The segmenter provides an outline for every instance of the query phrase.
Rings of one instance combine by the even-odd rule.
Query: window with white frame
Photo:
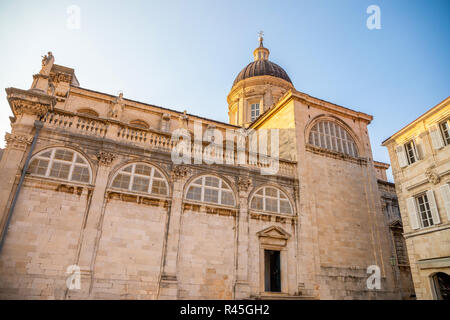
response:
[[[250,207],[251,209],[271,212],[276,213],[288,214],[292,214],[292,208],[289,200],[287,196],[280,190],[276,188],[267,186],[260,189],[256,192],[252,198]]]
[[[413,139],[404,144],[399,145],[395,147],[395,152],[396,152],[399,165],[402,168],[407,166],[416,162],[420,159],[417,147],[415,142]]]
[[[336,123],[332,121],[318,121],[313,127],[310,132],[309,138],[309,142],[311,145],[356,157],[358,156],[356,145],[353,139],[347,131],[343,127]]]
[[[426,194],[422,194],[422,195],[416,197],[417,206],[419,215],[421,220],[421,224],[423,227],[427,227],[433,225],[433,221],[431,213],[430,205]]]
[[[110,187],[135,192],[139,192],[157,195],[168,195],[168,184],[163,174],[156,167],[143,163],[135,163],[126,166],[119,171],[114,178]]]
[[[91,175],[89,165],[86,159],[78,153],[69,149],[59,148],[51,148],[43,151],[34,156],[31,161],[28,169],[31,174],[46,177],[59,179],[76,182],[89,183]]]
[[[418,160],[416,148],[415,144],[413,140],[411,140],[404,145],[408,162],[409,164],[413,164],[414,163]]]
[[[198,178],[193,181],[188,187],[186,195],[186,199],[191,200],[210,203],[231,206],[235,206],[235,200],[233,192],[229,185],[224,181],[218,177],[206,175]]]
[[[445,121],[440,123],[440,129],[442,133],[443,138],[445,145],[449,145],[450,143],[450,119],[448,119]]]
[[[412,229],[416,229],[433,226],[434,225],[440,224],[440,218],[435,199],[434,192],[433,190],[429,190],[425,192],[407,199],[407,207],[409,215],[409,224]]]
[[[255,119],[258,118],[260,114],[260,107],[259,103],[253,103],[255,104],[251,104],[251,121],[257,120]]]

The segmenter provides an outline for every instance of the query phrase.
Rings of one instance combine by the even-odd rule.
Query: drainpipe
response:
[[[1,253],[8,229],[15,206],[25,177],[33,151],[35,147],[39,133],[43,126],[43,122],[39,120],[35,120],[34,125],[36,129],[31,146],[31,147],[24,165],[18,185],[11,204],[10,209],[9,207],[7,218],[0,242],[0,253]]]

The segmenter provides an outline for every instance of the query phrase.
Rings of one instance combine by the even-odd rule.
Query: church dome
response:
[[[241,71],[233,82],[233,86],[237,84],[239,81],[253,77],[260,76],[267,76],[265,75],[276,77],[284,80],[288,82],[292,85],[292,82],[285,70],[282,67],[268,60],[270,51],[263,46],[262,32],[260,32],[259,40],[260,44],[258,48],[255,49],[253,53],[254,57],[254,61],[250,63]]]
[[[288,75],[284,69],[278,65],[268,60],[257,60],[250,63],[241,71],[233,82],[233,86],[242,80],[253,77],[259,76],[263,76],[267,75],[275,77],[280,78],[292,84],[292,82]]]

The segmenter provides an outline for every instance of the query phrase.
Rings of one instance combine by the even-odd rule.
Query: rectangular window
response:
[[[415,163],[417,160],[415,149],[415,146],[413,141],[411,141],[407,143],[406,142],[405,147],[406,153],[409,165],[410,164]]]
[[[433,221],[429,201],[426,193],[421,195],[416,197],[416,200],[419,217],[422,225],[424,227],[433,226]]]
[[[255,119],[258,118],[260,114],[260,108],[259,103],[255,103],[257,104],[251,104],[251,121],[257,120]]]
[[[281,285],[280,262],[280,251],[274,250],[264,250],[264,257],[265,279],[265,292],[281,292]]]
[[[440,128],[442,133],[442,135],[444,139],[445,145],[449,145],[450,143],[450,119],[448,119],[440,124]]]

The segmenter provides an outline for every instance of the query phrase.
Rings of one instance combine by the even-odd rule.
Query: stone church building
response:
[[[13,114],[10,133],[5,136],[7,144],[0,161],[0,218],[2,234],[0,252],[0,299],[59,299],[407,299],[414,295],[394,185],[388,182],[385,171],[390,165],[374,161],[367,129],[373,116],[313,97],[296,90],[287,73],[279,66],[269,60],[269,51],[260,39],[260,46],[254,50],[254,60],[237,75],[227,99],[229,124],[117,96],[81,87],[72,68],[55,64],[51,53],[43,57],[41,71],[34,75],[31,89],[7,88],[7,98]],[[223,149],[214,148],[214,156],[224,160],[220,163],[173,163],[172,152],[176,144],[171,133],[182,128],[194,134],[196,124],[201,123],[202,132],[220,132],[224,138]],[[279,129],[279,154],[276,158],[278,169],[274,174],[261,174],[268,163],[263,155],[254,156],[248,149],[253,143],[248,137],[245,142],[244,161],[237,162],[237,151],[225,149],[225,145],[237,146],[236,141],[227,139],[226,131]],[[369,266],[378,266],[381,286],[373,288],[367,285]],[[207,153],[207,143],[192,142],[192,152]]]

